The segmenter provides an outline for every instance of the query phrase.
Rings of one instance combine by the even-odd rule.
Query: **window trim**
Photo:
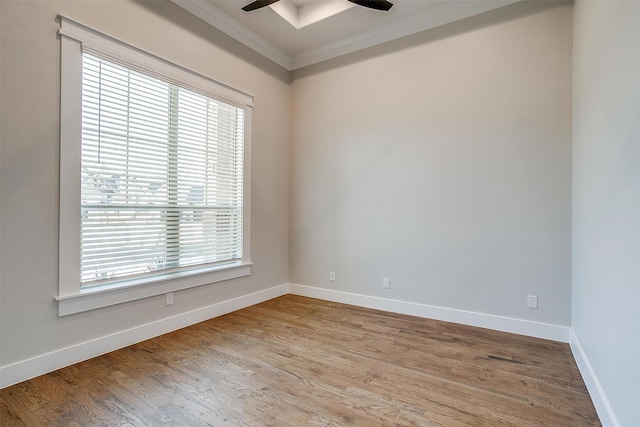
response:
[[[171,292],[219,282],[250,275],[251,271],[250,249],[251,177],[251,133],[253,96],[177,65],[63,16],[59,15],[60,27],[58,32],[61,42],[60,179],[59,238],[59,293],[54,299],[58,302],[59,316],[63,316]],[[84,50],[112,59],[129,67],[205,94],[210,97],[241,108],[245,113],[243,179],[243,256],[241,261],[211,267],[191,269],[145,277],[128,279],[99,286],[81,288],[80,255],[80,230],[81,214],[80,205],[82,125],[82,54]]]

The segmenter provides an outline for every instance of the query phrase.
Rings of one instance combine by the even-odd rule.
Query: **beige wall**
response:
[[[640,426],[640,2],[618,1],[579,1],[575,3],[574,24],[573,182],[573,253],[572,326],[586,356],[620,426]]]
[[[293,283],[566,326],[570,325],[571,261],[571,47],[572,8],[570,3],[529,2],[518,4],[294,72],[292,81],[290,279]],[[527,294],[539,295],[539,310],[526,309]],[[391,290],[382,288],[382,277],[391,277]],[[337,282],[329,282],[328,271],[336,270]]]
[[[562,325],[569,322],[570,244],[570,6],[516,5],[295,72],[291,99],[288,73],[168,2],[74,2],[0,1],[2,20],[2,172],[1,365],[8,364],[279,284],[291,282]],[[247,279],[179,292],[171,308],[159,297],[62,318],[56,317],[57,261],[59,126],[59,41],[56,37],[58,12],[218,80],[255,95],[252,205],[253,275]],[[540,310],[524,309],[526,294],[540,295]],[[392,289],[382,291],[381,277],[391,277]],[[289,129],[291,129],[293,165],[289,171]],[[338,281],[328,282],[328,270],[337,270]]]
[[[55,350],[186,312],[224,300],[288,282],[288,143],[290,87],[288,73],[167,1],[150,1],[139,3],[124,1],[0,1],[1,20],[1,101],[2,115],[1,230],[2,236],[0,330],[2,337],[0,365],[6,365]],[[61,318],[57,316],[56,296],[58,284],[58,202],[60,41],[56,37],[58,12],[160,56],[254,95],[255,101],[253,137],[252,234],[253,273],[251,277],[175,293],[175,305],[166,307],[162,296]]]
[[[573,327],[619,425],[637,425],[640,382],[639,210],[640,68],[639,2],[577,1],[573,18],[571,3],[524,2],[294,72],[291,87],[288,73],[167,1],[0,1],[0,83],[1,131],[0,231],[2,238],[0,262],[0,367],[289,281],[301,284]],[[159,297],[60,318],[53,298],[57,293],[59,117],[59,44],[55,17],[59,12],[201,73],[255,95],[252,203],[253,275],[249,278],[178,292],[171,308]],[[527,293],[540,296],[539,310],[525,309]],[[391,290],[382,289],[382,277],[391,277]],[[328,270],[337,271],[337,282],[328,281]],[[572,189],[572,89],[573,99],[573,194]],[[573,271],[572,266],[572,196],[573,200]]]

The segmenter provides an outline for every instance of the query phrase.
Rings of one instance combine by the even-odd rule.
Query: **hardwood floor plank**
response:
[[[0,426],[92,426],[96,425],[140,426],[460,426],[596,426],[601,425],[567,344],[289,295],[278,298],[101,356],[1,390],[0,395]]]

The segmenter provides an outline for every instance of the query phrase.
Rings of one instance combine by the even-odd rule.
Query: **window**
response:
[[[59,314],[63,315],[250,274],[249,249],[249,197],[251,97],[172,64],[62,17],[61,21],[62,65],[60,248],[60,273]]]
[[[89,54],[83,54],[82,117],[81,256],[82,286],[92,286],[116,279],[203,265],[239,261],[242,257],[242,188],[243,110]]]

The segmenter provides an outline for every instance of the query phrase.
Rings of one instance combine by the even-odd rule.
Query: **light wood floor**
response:
[[[0,417],[2,426],[296,426],[583,426],[600,425],[595,411],[567,344],[372,310],[290,295],[285,296],[172,333],[0,390]]]

